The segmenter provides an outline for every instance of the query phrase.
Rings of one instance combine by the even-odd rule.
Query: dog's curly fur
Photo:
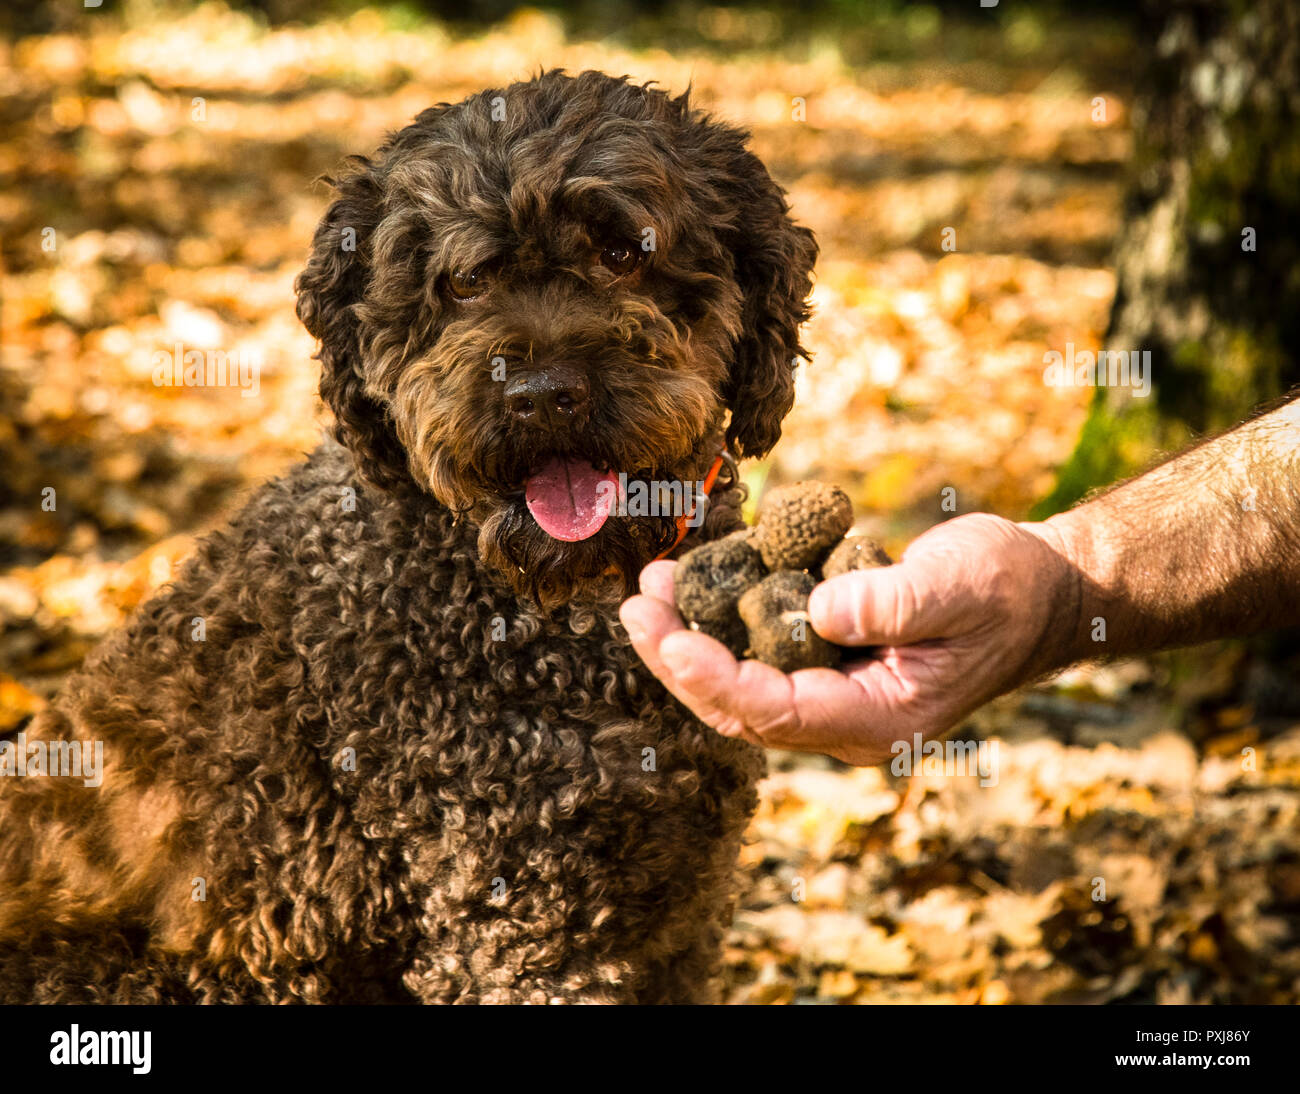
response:
[[[335,435],[302,466],[261,490],[226,530],[204,539],[176,580],[110,639],[26,730],[29,741],[104,741],[106,774],[99,790],[68,777],[0,778],[0,1002],[415,1002],[684,1001],[710,998],[741,833],[755,805],[760,752],[708,730],[671,699],[637,660],[617,622],[616,605],[643,564],[673,541],[672,519],[614,516],[587,541],[552,540],[529,516],[522,488],[540,460],[563,455],[639,477],[698,481],[724,439],[740,455],[766,453],[788,408],[816,245],[738,132],[659,90],[592,73],[553,73],[426,111],[370,158],[351,161],[298,283],[300,317],[321,343],[322,396],[336,417]],[[503,375],[580,375],[583,396],[560,427],[539,430],[505,405]],[[736,527],[741,488],[726,481],[687,546]],[[471,268],[478,295],[460,300],[447,279]]]

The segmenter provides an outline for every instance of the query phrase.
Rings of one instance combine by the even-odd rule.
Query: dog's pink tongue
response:
[[[589,462],[557,456],[528,479],[525,485],[525,497],[530,512],[540,527],[553,538],[569,542],[585,540],[598,532],[610,514],[617,491],[617,479],[611,472],[599,473]],[[604,483],[611,485],[602,489]]]

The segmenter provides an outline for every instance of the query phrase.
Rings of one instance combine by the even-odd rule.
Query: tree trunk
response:
[[[1061,471],[1056,488],[1034,513],[1039,518],[1068,507],[1091,490],[1137,471],[1161,450],[1177,450],[1198,434],[1218,432],[1243,419],[1253,407],[1300,383],[1300,31],[1300,2],[1290,0],[1144,0],[1140,29],[1153,57],[1141,78],[1133,112],[1134,161],[1116,258],[1117,289],[1105,342],[1108,350],[1150,350],[1152,393],[1144,398],[1131,387],[1099,387],[1076,450]]]

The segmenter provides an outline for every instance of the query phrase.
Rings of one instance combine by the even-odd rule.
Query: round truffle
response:
[[[737,609],[748,630],[750,654],[754,657],[786,673],[813,667],[837,667],[841,651],[813,631],[807,612],[809,594],[817,583],[812,575],[799,571],[786,570],[771,574],[741,597]]]
[[[682,556],[674,572],[674,599],[683,617],[697,629],[725,643],[737,657],[743,656],[747,643],[746,631],[737,614],[737,603],[742,594],[761,580],[766,572],[760,556],[750,543],[751,530],[745,529],[697,547]]]
[[[822,566],[822,576],[826,579],[856,570],[870,569],[892,565],[892,559],[874,540],[860,536],[849,536],[834,547]]]
[[[773,490],[763,501],[754,535],[754,544],[768,570],[804,570],[817,566],[834,545],[848,532],[853,520],[852,505],[846,494],[834,485],[817,482],[800,482]]]

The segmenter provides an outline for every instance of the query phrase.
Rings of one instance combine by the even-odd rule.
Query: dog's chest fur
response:
[[[119,833],[63,857],[100,861],[106,877],[140,874],[134,889],[90,893],[85,899],[140,931],[119,964],[168,966],[167,985],[144,997],[426,1001],[697,998],[712,973],[741,830],[754,807],[761,757],[752,747],[722,738],[687,715],[640,664],[617,624],[615,604],[566,606],[547,617],[479,568],[474,529],[438,506],[360,487],[347,453],[331,443],[297,471],[260,491],[226,531],[204,540],[176,581],[97,654],[35,731],[55,738],[94,732],[107,736],[108,771],[102,796],[78,799],[92,828],[127,824],[140,794],[158,803],[149,833]],[[56,824],[61,790],[33,808]],[[122,998],[123,990],[82,985],[82,996]],[[193,901],[194,878],[203,878],[203,900]]]

